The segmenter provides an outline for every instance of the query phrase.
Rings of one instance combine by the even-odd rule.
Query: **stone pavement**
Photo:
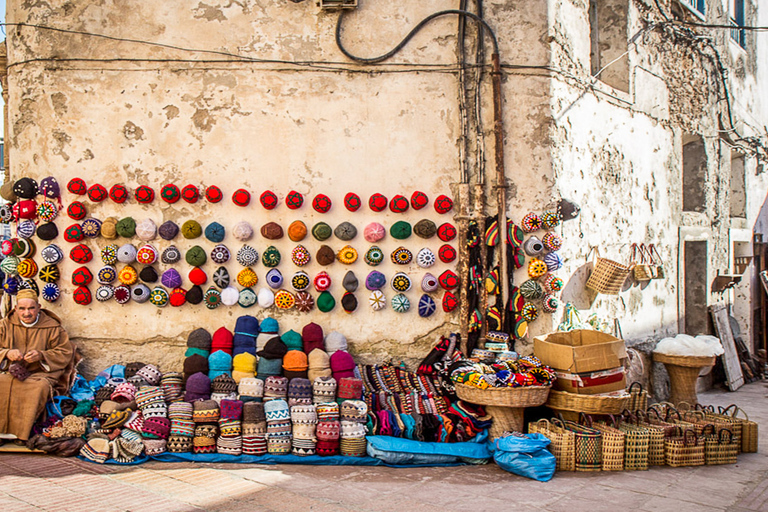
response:
[[[536,510],[559,512],[672,511],[676,512],[722,510],[742,512],[768,510],[768,404],[766,383],[759,382],[745,386],[735,393],[714,390],[700,395],[701,403],[719,405],[738,403],[760,426],[760,453],[739,455],[737,465],[688,468],[654,468],[643,472],[589,473],[558,473],[550,482],[540,483],[507,473],[495,465],[440,468],[397,469],[381,467],[357,467],[167,463],[152,462],[133,467],[101,466],[74,459],[62,459],[36,454],[0,453],[0,512],[49,511],[53,512],[126,511],[178,512],[195,511],[404,511],[435,512],[439,511]]]

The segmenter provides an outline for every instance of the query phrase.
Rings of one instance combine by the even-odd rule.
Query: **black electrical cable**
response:
[[[492,28],[487,22],[475,14],[464,10],[453,9],[436,12],[426,17],[420,22],[406,35],[404,39],[388,52],[379,56],[370,58],[359,57],[352,54],[344,47],[341,40],[342,26],[342,22],[346,14],[346,10],[341,12],[337,21],[335,38],[337,46],[342,53],[351,60],[364,64],[377,64],[392,57],[404,48],[407,43],[426,25],[433,20],[440,17],[448,15],[456,15],[468,17],[488,29],[491,38],[493,43],[495,55],[499,53],[498,42]]]

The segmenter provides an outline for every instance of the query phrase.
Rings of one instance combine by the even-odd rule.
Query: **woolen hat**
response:
[[[204,293],[200,285],[193,285],[186,293],[186,302],[193,305],[200,304],[203,300]]]
[[[230,281],[230,277],[229,273],[224,266],[217,268],[213,274],[212,279],[215,285],[221,289],[225,288],[229,285]]]
[[[327,223],[323,222],[318,222],[313,226],[312,230],[312,234],[316,240],[321,241],[327,240],[331,236],[333,232],[331,227]]]
[[[263,225],[261,228],[260,232],[263,237],[270,240],[276,240],[282,238],[284,234],[282,227],[278,224],[274,222],[270,222]]]
[[[345,195],[344,200],[344,204],[347,209],[351,212],[357,211],[360,207],[362,203],[360,198],[356,193],[350,192]]]
[[[302,336],[297,332],[293,330],[289,330],[283,334],[280,338],[287,347],[289,351],[299,351],[303,350],[303,345]]]
[[[288,348],[285,344],[279,337],[275,336],[267,342],[263,350],[257,352],[257,356],[269,359],[280,359],[288,352]]]
[[[256,293],[250,288],[247,287],[240,290],[239,294],[238,303],[241,307],[246,308],[250,307],[256,304],[258,300]]]
[[[308,366],[307,356],[302,350],[289,350],[283,358],[283,375],[289,379],[298,378],[302,378],[306,379]]]
[[[178,187],[174,184],[165,184],[161,189],[160,195],[163,200],[170,204],[176,203],[180,198],[180,191]]]
[[[117,258],[119,262],[126,263],[128,264],[136,261],[137,250],[133,245],[129,244],[125,244],[119,248],[117,252]]]
[[[250,202],[251,198],[250,192],[246,190],[241,188],[242,189],[238,189],[233,193],[232,200],[235,205],[243,207],[247,206]]]
[[[380,264],[383,260],[384,256],[382,250],[378,246],[374,245],[369,248],[364,257],[366,263],[370,266],[376,266]]]
[[[163,272],[161,279],[161,284],[168,288],[177,288],[181,286],[182,282],[181,276],[175,268],[171,268]]]
[[[316,254],[317,262],[321,265],[325,266],[329,265],[335,261],[336,256],[332,248],[327,245],[322,245]]]
[[[233,333],[223,326],[216,330],[211,339],[211,351],[214,352],[218,350],[223,351],[231,355],[233,346]]]
[[[154,283],[158,281],[158,275],[154,267],[150,266],[145,266],[139,273],[139,277],[143,282],[148,283]]]
[[[217,222],[212,222],[206,226],[204,233],[206,238],[210,241],[214,243],[218,243],[222,242],[225,236],[225,230],[223,226]]]
[[[448,213],[453,207],[453,203],[452,199],[445,195],[440,195],[435,199],[434,206],[437,213],[442,214]]]
[[[207,256],[205,251],[199,246],[195,246],[188,250],[185,256],[185,259],[187,263],[193,266],[202,266],[207,260]]]
[[[130,238],[135,235],[136,223],[134,219],[130,217],[125,217],[117,222],[116,227],[116,231],[119,236],[126,238]]]
[[[278,203],[278,199],[276,195],[271,190],[265,190],[260,196],[260,201],[263,207],[268,210],[272,210],[276,207]]]
[[[381,212],[387,207],[388,201],[387,197],[379,193],[374,193],[376,194],[371,195],[369,199],[369,208],[376,212]]]
[[[182,224],[181,230],[182,236],[187,239],[194,239],[199,237],[202,233],[202,228],[198,222],[194,220],[188,220]]]
[[[323,377],[331,378],[332,373],[330,367],[330,356],[324,351],[318,348],[317,348],[308,353],[308,378],[314,383],[318,377]]]
[[[303,291],[307,289],[311,284],[311,280],[309,276],[306,272],[302,271],[297,271],[293,276],[291,280],[291,284],[295,291]]]
[[[238,250],[236,257],[238,263],[243,266],[246,267],[256,264],[259,256],[257,251],[252,246],[245,244],[242,248]]]
[[[252,238],[253,234],[253,229],[249,223],[245,221],[239,221],[233,228],[232,233],[235,238],[240,241],[246,241]]]
[[[238,303],[239,296],[239,292],[234,286],[229,286],[221,290],[221,303],[226,306],[232,306]]]
[[[296,220],[289,225],[288,232],[288,236],[292,241],[297,242],[301,241],[306,237],[307,233],[307,229],[305,223],[299,220]]]
[[[392,297],[391,301],[392,309],[399,313],[404,313],[410,310],[410,301],[403,293],[399,293]]]
[[[323,291],[319,296],[316,302],[317,306],[320,311],[325,313],[329,312],[335,308],[336,302],[333,296],[327,291]]]
[[[206,188],[205,193],[206,199],[211,203],[217,203],[221,201],[223,197],[223,194],[220,188],[214,185],[211,185]]]
[[[314,299],[311,294],[305,291],[300,291],[295,294],[295,307],[299,312],[306,313],[311,311],[314,307],[315,303]]]
[[[335,228],[334,232],[335,236],[341,240],[345,241],[349,241],[353,239],[357,234],[357,230],[354,225],[350,223],[345,221],[340,224]]]
[[[37,228],[37,236],[42,240],[49,241],[54,239],[59,235],[58,229],[55,223],[51,222],[46,223],[41,225]]]
[[[414,225],[413,229],[413,233],[422,238],[427,239],[432,238],[435,234],[437,230],[435,223],[433,221],[426,219],[422,219]]]
[[[438,281],[436,277],[430,273],[426,273],[422,279],[421,283],[421,287],[424,292],[429,293],[436,291],[438,289],[439,285]]]
[[[155,223],[150,219],[145,219],[137,224],[136,229],[136,236],[144,241],[150,241],[156,238],[157,234],[157,227]]]
[[[420,299],[418,305],[418,312],[419,316],[425,318],[431,316],[435,312],[436,308],[436,304],[434,300],[428,294],[423,294]]]
[[[350,313],[354,312],[357,308],[358,304],[356,296],[352,292],[346,291],[342,297],[341,301],[342,307],[346,313]]]
[[[83,221],[81,225],[83,236],[89,238],[95,238],[99,236],[101,228],[101,223],[98,219],[92,218],[88,218]],[[137,235],[138,233],[138,227],[137,229]]]
[[[354,360],[350,354],[343,350],[336,350],[330,357],[330,366],[334,378],[338,382],[341,378],[348,377],[354,377],[354,371],[355,365]]]
[[[257,300],[259,305],[264,308],[268,308],[274,305],[275,300],[275,296],[273,291],[268,287],[262,287],[259,291],[257,295]]]
[[[271,269],[266,275],[266,281],[269,286],[274,289],[278,289],[282,286],[283,282],[283,277],[279,269]]]
[[[457,236],[457,232],[456,227],[449,223],[442,223],[437,231],[438,238],[444,242],[448,242],[452,240]]]
[[[303,343],[302,348],[307,355],[315,349],[324,349],[323,335],[323,331],[321,326],[313,322],[303,327],[301,338]]]
[[[418,266],[424,268],[428,268],[434,265],[436,261],[436,258],[433,252],[428,248],[422,248],[418,253],[416,259]]]
[[[207,275],[200,267],[195,267],[189,272],[188,276],[189,280],[195,285],[204,285],[207,281]]]
[[[208,358],[197,354],[186,357],[183,364],[183,372],[187,375],[191,375],[200,372],[207,374],[209,369],[208,364]],[[189,388],[189,385],[186,387]]]
[[[188,335],[187,346],[206,350],[210,350],[212,345],[212,337],[210,333],[205,329],[201,327],[194,330]]]
[[[151,203],[154,199],[155,194],[153,189],[150,187],[145,185],[141,185],[134,190],[134,195],[138,203],[146,204]]]
[[[334,354],[337,351],[346,351],[348,347],[347,339],[344,335],[337,331],[333,331],[326,335],[325,342],[325,348],[326,352],[330,355]]]
[[[135,285],[131,289],[131,299],[138,303],[143,303],[148,301],[150,297],[151,292],[149,288],[145,285],[140,283]]]
[[[356,291],[359,285],[358,280],[353,271],[349,270],[345,275],[342,281],[342,285],[346,291],[351,292]]]
[[[406,239],[410,236],[412,231],[411,226],[408,222],[402,221],[396,221],[390,228],[390,235],[394,238],[399,240]]]
[[[366,278],[366,288],[371,291],[381,289],[386,283],[386,279],[385,275],[378,271],[375,270],[370,272]]]
[[[271,359],[261,356],[260,357],[257,364],[257,369],[256,378],[263,380],[270,376],[278,376],[282,374],[282,356],[277,358]]]
[[[236,280],[239,285],[248,288],[253,286],[258,283],[258,277],[254,271],[249,267],[244,267],[237,275]]]
[[[162,223],[158,229],[158,233],[161,238],[165,240],[172,240],[178,235],[179,229],[178,225],[173,222],[169,220]]]
[[[278,333],[279,327],[277,320],[271,317],[267,317],[261,322],[260,327],[262,333]]]
[[[411,205],[415,210],[419,210],[425,207],[429,203],[429,199],[427,195],[420,191],[415,191],[411,197]]]
[[[277,248],[273,246],[269,246],[264,252],[262,256],[262,261],[265,266],[271,268],[278,266],[281,260],[281,255]]]

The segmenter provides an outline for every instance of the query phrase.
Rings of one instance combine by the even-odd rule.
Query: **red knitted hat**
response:
[[[87,192],[87,188],[86,184],[84,180],[80,178],[73,178],[68,182],[67,189],[70,193],[78,195],[85,195]]]
[[[437,231],[438,238],[442,241],[447,242],[451,241],[457,236],[457,232],[456,227],[449,223],[445,223],[440,225]]]
[[[72,277],[72,284],[76,286],[86,286],[90,284],[93,280],[93,276],[89,269],[85,266],[81,266],[73,272]]]
[[[75,243],[81,241],[84,237],[84,235],[81,226],[76,223],[69,226],[65,229],[63,235],[66,242]]]
[[[207,281],[207,276],[205,272],[199,267],[194,267],[189,273],[189,280],[195,285],[204,285]]]
[[[114,184],[110,189],[109,193],[109,197],[116,203],[121,204],[125,202],[128,198],[129,194],[127,188],[120,184]]]
[[[332,205],[331,199],[327,196],[323,194],[317,194],[313,200],[312,205],[315,210],[320,213],[327,213],[330,209]]]
[[[322,350],[324,350],[324,340],[322,327],[313,322],[306,325],[302,330],[303,351],[308,354],[315,348]]]
[[[458,305],[458,300],[454,294],[447,290],[443,297],[442,302],[442,307],[445,312],[450,312],[454,310]]]
[[[449,263],[455,260],[457,256],[457,252],[452,246],[448,244],[443,244],[438,251],[438,255],[441,261],[445,263]]]
[[[92,299],[91,293],[88,288],[84,286],[79,286],[73,293],[73,300],[78,304],[83,305],[87,305],[91,303]]]
[[[198,187],[191,184],[188,184],[182,188],[181,193],[181,198],[186,202],[192,204],[196,203],[199,199],[200,193]],[[218,202],[216,201],[210,201],[213,202]]]
[[[181,288],[174,288],[170,294],[169,298],[169,302],[173,307],[177,307],[182,306],[185,302],[186,291]]]
[[[105,187],[99,184],[95,184],[88,188],[87,194],[89,199],[93,202],[97,203],[102,201],[108,197],[108,193]]]
[[[212,185],[207,187],[205,192],[206,198],[210,203],[216,203],[220,202],[223,198],[223,194],[220,188],[214,185]]]
[[[178,187],[174,184],[165,184],[161,189],[160,195],[163,200],[170,204],[176,203],[180,198],[180,191]]]
[[[263,207],[268,210],[272,210],[276,207],[278,203],[278,199],[276,195],[271,190],[267,190],[262,193],[260,197],[260,201]]]
[[[409,206],[409,202],[404,196],[400,195],[396,195],[390,200],[389,206],[391,211],[397,213],[402,213],[408,210]]]
[[[411,205],[415,210],[419,210],[425,207],[429,202],[428,196],[424,193],[419,191],[415,191],[411,197]]]
[[[154,191],[151,187],[144,185],[137,187],[134,193],[136,199],[139,203],[146,204],[151,203],[154,199],[155,195]]]
[[[378,193],[374,193],[369,199],[369,208],[374,211],[379,212],[383,211],[387,206],[388,202],[387,197],[383,195]]]
[[[70,250],[70,257],[74,262],[83,264],[87,263],[91,261],[93,257],[92,251],[87,246],[82,244],[78,244]]]
[[[439,284],[446,290],[452,290],[459,286],[459,278],[452,270],[448,269],[441,274],[438,278]]]
[[[345,195],[344,200],[344,205],[350,212],[354,212],[358,210],[361,206],[361,200],[359,196],[352,192],[350,192]]]
[[[246,190],[241,188],[235,191],[232,197],[233,202],[237,205],[243,207],[248,206],[251,198],[250,193]]]
[[[233,334],[229,330],[224,327],[220,327],[212,336],[211,349],[211,353],[221,350],[232,356],[233,340]]]
[[[285,201],[289,209],[296,209],[300,208],[303,204],[303,198],[302,194],[292,189],[289,193]]]
[[[438,213],[443,214],[448,213],[452,209],[453,205],[453,201],[447,195],[441,195],[436,198],[434,205],[435,209]]]
[[[80,220],[84,219],[87,213],[86,206],[82,202],[78,201],[74,201],[68,206],[67,211],[68,216],[74,220]]]

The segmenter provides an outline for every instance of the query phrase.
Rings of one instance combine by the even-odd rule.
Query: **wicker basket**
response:
[[[601,258],[597,249],[595,249],[596,259],[593,269],[585,285],[587,288],[599,293],[614,295],[618,295],[623,285],[631,271],[632,267],[622,264],[606,258]]]
[[[651,430],[647,428],[627,423],[618,423],[618,429],[625,433],[625,443],[624,466],[624,470],[648,470],[649,466],[649,453]],[[663,465],[663,434],[661,437],[661,461],[659,465]]]
[[[719,407],[719,413],[715,412],[714,406],[710,405],[704,406],[698,403],[695,408],[695,411],[703,413],[705,419],[726,424],[726,428],[731,431],[735,442],[739,447],[739,451],[742,451],[741,445],[742,441],[742,423],[730,416],[727,412],[729,409],[736,406],[733,404],[727,408]]]
[[[586,414],[595,415],[602,415],[619,414],[624,410],[629,399],[629,394],[617,396],[583,395],[561,391],[552,390],[547,401],[547,406],[558,411],[565,411],[578,414],[582,412]]]
[[[686,356],[669,355],[653,352],[653,360],[664,364],[670,377],[670,401],[675,404],[686,402],[696,405],[698,401],[696,390],[696,384],[701,368],[713,366],[715,362],[715,357]]]
[[[735,405],[733,405],[728,408],[734,407],[731,417],[732,419],[741,423],[741,450],[745,453],[756,453],[758,450],[758,425],[756,422],[749,420],[746,412]],[[740,411],[745,417],[743,419],[736,416]],[[727,408],[724,412],[727,412]]]
[[[704,443],[704,439],[697,437],[693,430],[684,430],[680,429],[675,435],[665,438],[665,464],[671,467],[694,466],[700,466],[705,464]]]
[[[571,431],[557,425],[550,423],[547,419],[542,419],[534,423],[529,423],[528,427],[530,433],[539,433],[550,439],[549,451],[556,457],[556,471],[575,471],[575,434]]]
[[[630,395],[627,407],[630,411],[642,410],[646,410],[648,407],[649,393],[645,390],[640,382],[634,382],[627,388]]]
[[[730,430],[725,429],[716,434],[713,428],[704,436],[705,442],[705,465],[735,464],[737,462],[738,446],[732,433]]]
[[[485,406],[487,412],[493,419],[493,423],[489,429],[489,436],[494,439],[500,437],[506,432],[522,432],[524,427],[523,416],[524,408],[543,405],[546,401],[551,389],[549,386],[534,386],[511,388],[494,388],[480,389],[461,383],[456,383],[455,388],[457,396],[464,401]]]

